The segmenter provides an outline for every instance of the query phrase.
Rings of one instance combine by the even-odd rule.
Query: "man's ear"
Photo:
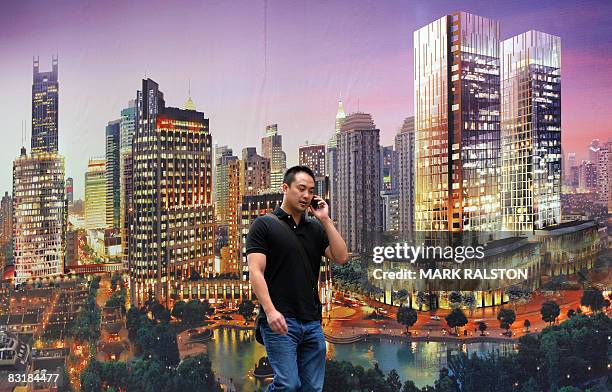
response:
[[[285,195],[289,187],[288,184],[284,183],[281,186],[281,188],[284,194],[285,192]]]

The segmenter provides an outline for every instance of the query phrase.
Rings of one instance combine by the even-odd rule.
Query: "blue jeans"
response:
[[[287,334],[282,335],[272,331],[264,318],[261,323],[261,332],[270,364],[274,372],[274,379],[266,391],[301,392],[320,392],[323,388],[326,358],[326,345],[320,321],[301,321],[294,318],[285,318],[288,329]]]

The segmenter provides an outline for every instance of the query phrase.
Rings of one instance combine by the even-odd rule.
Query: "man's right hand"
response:
[[[270,312],[266,312],[267,320],[269,326],[273,331],[282,335],[287,334],[288,330],[285,318],[281,313],[274,309]]]

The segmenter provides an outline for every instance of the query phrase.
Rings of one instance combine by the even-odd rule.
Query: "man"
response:
[[[313,172],[307,166],[294,166],[286,171],[282,186],[284,195],[282,205],[271,215],[259,217],[252,224],[246,239],[246,249],[251,285],[264,313],[259,315],[259,329],[275,376],[267,391],[300,391],[305,392],[322,391],[325,371],[326,349],[321,323],[321,310],[317,285],[322,255],[338,263],[346,263],[348,256],[346,244],[335,228],[329,216],[327,202],[314,194],[315,184]],[[318,220],[307,217],[306,211],[311,211]],[[318,205],[316,209],[311,208],[313,197]]]

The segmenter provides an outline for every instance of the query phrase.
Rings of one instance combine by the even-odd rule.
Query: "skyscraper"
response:
[[[415,169],[415,230],[426,230],[458,231],[467,230],[496,230],[500,219],[499,184],[500,165],[499,160],[500,153],[499,42],[499,22],[463,12],[457,12],[443,17],[414,32]]]
[[[184,289],[186,280],[208,277],[214,275],[214,244],[215,222],[212,194],[212,143],[208,120],[202,112],[167,107],[157,83],[150,79],[142,81],[141,97],[138,101],[138,120],[133,139],[133,213],[129,238],[129,266],[133,302],[139,305],[151,297],[169,305],[170,300],[189,298],[197,294]]]
[[[227,201],[225,215],[225,219],[228,229],[227,260],[221,260],[221,273],[227,273],[239,275],[242,269],[241,256],[241,232],[240,228],[241,220],[241,210],[243,194],[244,170],[243,162],[237,159],[233,159],[226,162],[227,170],[227,182],[228,186]]]
[[[32,154],[42,153],[41,152],[58,153],[58,124],[59,102],[58,63],[58,58],[54,56],[52,59],[52,70],[49,72],[40,72],[39,67],[39,59],[38,57],[33,60],[32,110],[32,131],[31,144]]]
[[[242,149],[242,159],[244,166],[244,183],[243,187],[245,195],[254,195],[266,190],[270,190],[271,178],[271,166],[270,159],[258,155],[255,147],[247,147]],[[276,190],[280,192],[280,189]]]
[[[231,161],[238,161],[238,157],[233,155],[232,149],[225,146],[220,146],[215,149],[215,173],[216,171],[215,181],[216,185],[214,194],[216,215],[219,222],[227,222],[228,199],[229,193],[228,173],[229,167],[228,163]]]
[[[106,160],[103,158],[91,158],[88,163],[87,170],[85,174],[85,198],[84,203],[85,229],[102,229],[108,227],[106,218],[107,214],[106,209],[107,205],[106,168]]]
[[[325,152],[326,148],[324,144],[305,144],[307,145],[300,146],[298,151],[299,157],[299,165],[304,165],[310,168],[313,172],[315,176],[315,194],[325,199],[327,193],[326,180],[326,173],[325,169],[326,163],[326,156]]]
[[[405,234],[413,231],[414,213],[414,150],[415,142],[414,117],[409,117],[405,119],[403,124],[395,138],[395,151],[397,152],[398,168],[399,226],[398,230]]]
[[[585,192],[591,192],[597,190],[597,165],[587,160],[583,160],[579,168],[579,181],[578,186],[580,191]]]
[[[588,159],[590,162],[597,163],[599,160],[599,153],[602,147],[604,146],[599,139],[593,139],[590,144],[589,146],[588,153]]]
[[[66,227],[66,207],[64,173],[64,159],[56,153],[42,152],[27,156],[26,149],[22,148],[20,156],[13,161],[13,206],[14,222],[13,252],[15,263],[15,277],[14,284],[18,285],[32,278],[43,278],[59,275],[64,272],[65,233]]]
[[[121,111],[120,136],[120,214],[120,222],[122,249],[124,257],[124,269],[128,267],[128,249],[130,224],[133,211],[132,184],[132,142],[137,120],[137,103],[142,101],[141,92],[138,92],[136,100],[131,100],[126,108]]]
[[[272,124],[267,126],[266,127],[266,135],[261,139],[262,145],[262,156],[270,160],[270,187],[275,191],[279,190],[282,184],[284,173],[286,169],[286,155],[282,148],[282,136],[278,134],[278,124]]]
[[[338,139],[338,229],[346,241],[349,252],[360,252],[365,251],[367,236],[382,230],[380,165],[380,158],[379,131],[375,126],[370,114],[360,113],[354,113],[345,118]]]
[[[332,220],[337,221],[337,201],[338,197],[337,190],[337,139],[341,129],[341,127],[346,117],[344,110],[342,101],[339,101],[335,121],[335,130],[327,145],[326,170],[328,177],[330,201],[330,216]]]
[[[578,177],[578,165],[576,157],[576,153],[571,152],[567,154],[566,165],[566,171],[567,172],[563,173],[565,180],[566,185],[573,187],[577,187]]]
[[[559,37],[536,31],[529,31],[501,42],[501,80],[502,100],[501,123],[502,145],[502,230],[528,233],[553,225],[561,223],[561,205],[560,201],[561,187],[561,45]]]
[[[393,183],[393,170],[394,162],[396,159],[396,152],[392,146],[385,146],[381,148],[381,171],[382,191],[390,191],[394,190]]]
[[[40,72],[38,57],[33,62],[32,109],[32,135],[31,139],[32,153],[30,157],[23,146],[20,156],[13,161],[13,253],[15,264],[15,285],[19,285],[31,278],[44,278],[64,273],[65,240],[67,221],[67,206],[65,182],[64,158],[58,154],[58,124],[59,102],[58,58],[53,56],[51,72]]]
[[[67,179],[66,177],[66,185],[65,192],[68,205],[68,206],[72,206],[74,199],[74,186],[73,179],[72,177],[68,177]]]
[[[121,220],[121,203],[120,199],[121,195],[120,178],[121,178],[120,155],[120,131],[122,119],[110,121],[106,127],[106,226],[110,228],[119,228]]]
[[[603,145],[599,152],[599,158],[597,174],[597,187],[598,203],[607,207],[608,213],[612,213],[612,141],[609,141]]]
[[[13,229],[12,224],[13,215],[12,211],[12,199],[8,192],[5,193],[1,200],[0,205],[0,245],[3,245],[11,241],[13,236],[12,229]]]

